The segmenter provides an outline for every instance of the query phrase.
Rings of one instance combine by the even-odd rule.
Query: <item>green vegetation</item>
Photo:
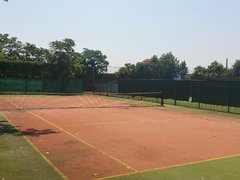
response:
[[[67,38],[60,41],[53,41],[49,43],[50,49],[38,48],[34,44],[26,43],[24,44],[15,37],[11,37],[7,34],[0,34],[0,77],[42,78],[63,79],[80,79],[92,77],[92,72],[91,74],[93,67],[95,76],[98,76],[106,72],[108,63],[106,60],[107,56],[98,50],[83,49],[82,53],[75,51],[75,44],[74,40]]]
[[[151,59],[147,59],[141,62],[135,63],[137,64],[126,63],[124,67],[121,67],[117,73],[117,77],[121,79],[166,79],[171,80],[177,78],[177,79],[188,80],[228,80],[239,79],[240,75],[240,60],[236,60],[232,68],[226,68],[220,63],[214,60],[207,68],[200,66],[195,67],[192,74],[188,75],[188,69],[187,65],[185,61],[180,62],[171,52],[162,55],[159,59],[155,54]]]
[[[18,131],[11,125],[0,115],[0,179],[3,180],[11,179],[28,180],[34,179],[38,180],[43,179],[48,179],[59,180],[64,178],[55,171],[36,151],[23,137],[21,133]]]
[[[218,112],[212,112],[215,111],[221,112],[225,113],[229,111],[231,113],[233,113],[240,114],[240,108],[236,107],[229,107],[229,109],[228,109],[228,106],[218,105],[208,104],[204,103],[192,102],[177,100],[176,101],[173,99],[164,99],[164,105],[173,105],[185,107],[189,109],[190,108],[195,108],[197,112],[198,111],[202,111],[199,109],[202,109],[203,111],[201,112],[207,112],[205,111],[204,110],[211,110],[209,111],[213,114]],[[155,103],[156,102],[160,102],[160,99],[154,98],[140,98],[137,100],[141,100]],[[170,106],[173,107],[175,106]]]
[[[229,69],[224,67],[222,64],[216,61],[212,62],[207,68],[200,66],[195,67],[194,70],[194,71],[191,76],[191,79],[196,80],[220,80],[218,79],[228,80],[239,79],[240,75],[240,60],[236,60],[232,67],[232,68]]]
[[[165,54],[164,54],[159,58],[155,55],[150,59],[148,59],[142,62],[138,62],[136,65],[128,63],[124,65],[126,66],[121,68],[120,68],[117,74],[118,78],[125,78],[146,79],[172,79],[179,76],[183,79],[184,79],[188,71],[188,69],[185,61],[184,61],[180,63],[178,59],[170,52]]]
[[[234,77],[240,77],[240,60],[236,60],[236,61],[233,66],[233,73]]]
[[[156,180],[154,179],[163,180],[238,180],[240,176],[240,170],[239,172],[240,162],[240,158],[239,156],[237,157],[225,158],[223,159],[191,164],[175,167],[156,170],[146,172],[130,174],[128,175],[110,178],[107,179],[111,180],[147,180]]]
[[[74,40],[67,38],[60,40],[53,41],[49,43],[49,49],[40,48],[33,44],[29,43],[23,43],[15,37],[11,37],[7,34],[0,34],[0,77],[32,77],[37,78],[80,79],[85,79],[90,82],[94,76],[97,80],[101,75],[107,72],[108,61],[106,61],[107,56],[103,54],[100,50],[93,50],[84,48],[81,53],[74,50],[75,44]],[[147,59],[136,64],[126,63],[124,67],[121,67],[115,75],[115,78],[124,79],[165,79],[169,80],[177,78],[178,79],[186,79],[201,80],[238,79],[240,72],[240,63],[237,59],[232,68],[226,68],[220,63],[214,60],[207,68],[200,66],[195,67],[194,71],[191,75],[187,75],[188,71],[187,65],[185,61],[179,61],[171,52],[160,55],[161,57],[154,55],[151,59]]]

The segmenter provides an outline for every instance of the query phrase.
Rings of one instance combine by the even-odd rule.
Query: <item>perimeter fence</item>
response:
[[[118,80],[118,89],[119,93],[144,92],[164,92],[164,104],[170,104],[191,107],[203,109],[207,109],[226,112],[236,113],[240,113],[240,81],[184,81],[180,80],[176,81],[172,80],[142,80],[131,79],[127,80]]]
[[[45,92],[64,93],[81,93],[83,92],[82,87],[82,80],[70,79],[66,80],[50,79],[42,79],[22,78],[0,78],[0,92]]]

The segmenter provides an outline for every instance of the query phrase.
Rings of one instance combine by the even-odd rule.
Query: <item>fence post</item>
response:
[[[230,113],[230,88],[228,84],[227,93],[227,105],[228,109],[227,112]]]
[[[174,105],[177,105],[177,87],[175,86],[174,99]]]
[[[200,110],[201,106],[201,101],[202,87],[202,82],[200,82],[199,93],[198,107]]]
[[[162,91],[161,100],[161,105],[163,108],[164,104],[164,93]]]

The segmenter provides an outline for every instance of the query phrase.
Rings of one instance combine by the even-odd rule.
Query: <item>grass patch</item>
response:
[[[167,105],[175,105],[176,102],[176,106],[180,106],[184,107],[200,109],[205,110],[221,112],[228,113],[228,112],[234,114],[240,114],[240,107],[232,107],[230,106],[228,110],[228,106],[216,105],[208,104],[204,103],[192,102],[178,100],[176,101],[173,99],[164,99],[164,104]],[[156,102],[156,98],[148,98],[147,101],[152,102]],[[147,99],[142,99],[145,100]]]
[[[239,120],[240,120],[240,114],[228,113],[220,111],[216,111],[204,109],[192,108],[193,107],[179,106],[164,104],[165,108],[174,109],[181,111],[194,113],[201,114],[205,114],[210,115],[223,117],[236,119]]]
[[[239,169],[240,165],[240,158],[239,156],[237,157],[225,158],[223,159],[204,162],[194,164],[190,164],[182,166],[156,170],[134,174],[131,174],[117,177],[107,178],[109,180],[157,180],[155,179],[162,180],[239,180],[240,178],[240,173]]]
[[[5,120],[0,113],[0,180],[14,179],[23,180],[30,180],[34,179],[36,180],[45,179],[60,180],[64,178],[39,155],[37,151],[29,144],[19,131],[16,130],[9,122]]]

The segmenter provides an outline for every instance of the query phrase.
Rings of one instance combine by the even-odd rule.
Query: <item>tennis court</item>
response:
[[[0,110],[5,118],[9,120],[17,129],[23,133],[40,152],[44,156],[61,172],[69,179],[95,179],[135,172],[139,172],[147,170],[212,159],[222,157],[240,154],[240,121],[236,119],[231,119],[213,115],[200,114],[180,111],[168,108],[160,107],[158,103],[152,103],[107,97],[85,95],[79,96],[27,95],[20,95],[16,96],[10,95],[1,95]]]

